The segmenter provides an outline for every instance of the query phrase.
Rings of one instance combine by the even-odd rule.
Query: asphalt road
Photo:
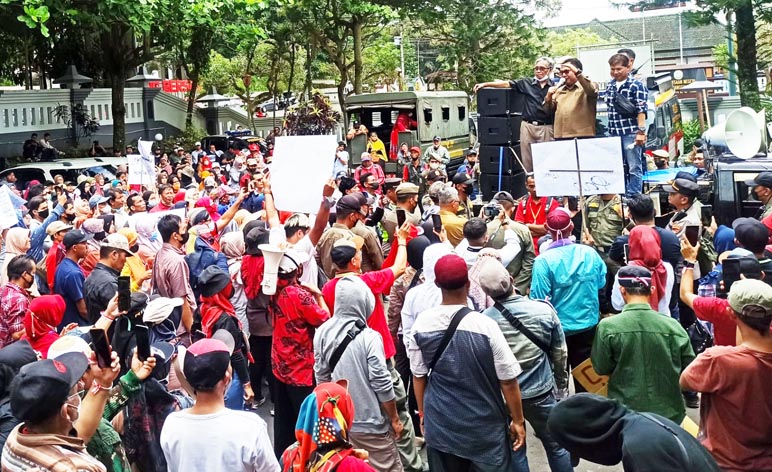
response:
[[[548,472],[550,471],[544,450],[539,440],[535,437],[531,428],[527,425],[527,435],[526,442],[529,465],[531,472]],[[579,467],[575,468],[575,472],[623,472],[622,465],[610,466],[603,466],[585,461],[580,461]],[[269,400],[259,409],[258,414],[267,422],[269,435],[273,440],[273,417],[269,414],[272,407]],[[699,418],[699,409],[687,409],[687,415],[698,424]]]

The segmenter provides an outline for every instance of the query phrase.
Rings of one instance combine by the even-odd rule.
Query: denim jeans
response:
[[[551,410],[557,402],[554,393],[550,392],[546,395],[544,395],[531,399],[522,399],[522,406],[525,419],[530,423],[534,430],[536,437],[540,439],[546,452],[549,465],[552,472],[569,472],[573,471],[570,454],[567,450],[563,449],[552,437],[547,429],[547,419]],[[529,470],[526,452],[526,446],[515,452],[515,461],[516,465],[515,470]]]
[[[240,379],[237,373],[233,370],[231,382],[225,394],[224,400],[226,408],[233,410],[243,410],[244,406],[244,390]]]
[[[630,196],[642,193],[643,187],[644,162],[643,161],[643,146],[635,145],[635,134],[626,135],[620,136],[622,145],[623,154],[627,165],[626,179],[626,190],[625,195]]]

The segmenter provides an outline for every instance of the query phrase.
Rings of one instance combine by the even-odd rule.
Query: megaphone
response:
[[[274,295],[276,292],[279,265],[286,251],[278,246],[270,244],[260,244],[258,247],[263,254],[264,262],[264,267],[263,280],[261,285],[263,294],[268,295]]]
[[[712,146],[726,146],[732,154],[741,159],[749,159],[755,156],[761,151],[766,151],[766,126],[764,112],[756,113],[751,107],[743,107],[732,112],[727,116],[726,121],[710,128],[703,135],[703,139]]]

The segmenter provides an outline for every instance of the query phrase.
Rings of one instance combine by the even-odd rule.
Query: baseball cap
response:
[[[259,255],[260,251],[258,246],[261,244],[265,244],[269,242],[269,230],[262,226],[257,226],[248,231],[245,238],[245,254],[250,255]]]
[[[731,224],[735,232],[735,238],[739,243],[745,247],[753,247],[750,243],[757,242],[762,245],[765,245],[769,238],[769,229],[761,222],[752,218],[738,218]]]
[[[180,349],[179,354],[182,371],[187,382],[195,389],[211,390],[224,377],[230,364],[231,353],[225,343],[218,339],[206,338],[193,343],[187,350]]]
[[[68,225],[59,220],[56,220],[50,224],[46,229],[46,233],[50,236],[52,236],[62,231],[73,229],[73,225]]]
[[[652,152],[652,156],[663,159],[669,159],[669,152],[663,149],[657,149]]]
[[[753,186],[762,186],[772,188],[772,172],[760,172],[754,179],[745,181],[746,185]]]
[[[454,254],[447,254],[439,259],[435,265],[435,284],[442,289],[451,290],[455,290],[464,286],[469,281],[468,277],[467,266],[465,260],[459,256]]]
[[[246,165],[249,166],[257,166],[258,164],[257,159],[253,158],[248,158],[246,161]]]
[[[473,149],[469,149],[466,155],[468,156],[471,155],[475,155],[475,157],[478,153],[476,149],[472,148]]]
[[[413,183],[407,182],[402,183],[397,186],[396,191],[397,196],[417,195],[419,192],[419,187]]]
[[[453,176],[452,181],[453,184],[459,184],[470,185],[474,184],[475,181],[465,173],[463,172],[458,172]]]
[[[70,390],[82,377],[89,365],[88,360],[85,355],[79,352],[64,353],[56,359],[45,359],[23,366],[14,380],[11,387],[10,403],[12,411],[15,417],[22,421],[37,422],[50,417],[56,413],[66,401],[70,395]]]
[[[507,295],[510,293],[512,285],[510,274],[502,264],[496,260],[491,258],[485,258],[482,263],[478,277],[479,283],[484,292],[490,297],[496,299]]]
[[[77,244],[91,240],[93,237],[92,235],[84,233],[81,229],[75,229],[67,232],[64,237],[63,242],[66,249],[68,249]]]
[[[677,178],[662,186],[663,190],[669,193],[679,193],[685,196],[695,196],[698,194],[699,188],[697,183],[693,181],[683,178]]]
[[[117,233],[111,233],[101,242],[100,246],[124,251],[128,256],[135,256],[136,254],[131,251],[129,247],[128,239],[123,234]]]
[[[441,139],[442,138],[438,135],[436,135],[433,137],[433,141],[440,141]]]
[[[763,318],[772,314],[772,286],[760,280],[750,279],[743,279],[733,283],[728,296],[728,302],[734,311],[747,317],[756,318]]]
[[[500,191],[493,195],[493,196],[491,200],[494,200],[499,202],[504,201],[506,201],[513,204],[515,203],[515,199],[514,198],[509,192],[505,191]]]
[[[204,180],[204,187],[208,189],[212,189],[216,186],[216,182],[214,178],[215,177],[210,176],[205,179]]]
[[[365,152],[363,152],[360,157],[361,161],[371,161],[372,159],[371,155],[369,153]]]
[[[176,307],[182,306],[183,302],[182,298],[170,298],[158,296],[154,296],[148,303],[143,313],[143,322],[156,324],[165,321]]]
[[[647,268],[634,265],[630,265],[620,268],[617,275],[620,286],[627,288],[646,288],[651,287],[651,273]]]
[[[278,273],[287,274],[296,270],[303,264],[309,260],[309,257],[307,253],[290,250],[285,253],[280,261],[278,269]]]
[[[412,146],[409,151],[412,152],[416,152],[420,154],[421,152],[421,151],[420,147],[416,146]]]
[[[363,238],[355,235],[355,236],[348,238],[342,238],[335,241],[330,252],[330,256],[333,263],[340,268],[346,267],[354,256],[356,255],[357,251],[362,249],[364,242]]]
[[[210,297],[222,291],[230,282],[230,276],[221,268],[215,265],[210,265],[203,270],[199,276],[198,285],[201,290],[201,296]]]
[[[360,197],[356,195],[350,194],[351,195],[346,195],[340,198],[336,204],[336,211],[340,212],[351,211],[361,211],[361,207],[365,204]]]
[[[92,209],[96,207],[98,205],[105,203],[109,200],[109,198],[104,196],[94,195],[89,200],[89,207]]]
[[[200,146],[201,144],[201,142],[197,141],[193,144],[196,146]]]
[[[446,177],[443,173],[436,170],[431,170],[427,175],[427,181],[429,182],[444,181]]]

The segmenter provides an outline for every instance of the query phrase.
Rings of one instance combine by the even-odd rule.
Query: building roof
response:
[[[662,51],[679,50],[679,27],[678,14],[670,14],[651,17],[634,17],[627,19],[608,21],[593,20],[588,23],[557,27],[551,29],[560,32],[570,29],[589,29],[603,38],[613,38],[621,43],[648,40],[654,40],[655,53]],[[684,49],[710,49],[718,44],[726,43],[726,32],[722,26],[717,24],[702,26],[689,26],[684,18],[682,22]],[[644,24],[646,37],[644,37]]]

